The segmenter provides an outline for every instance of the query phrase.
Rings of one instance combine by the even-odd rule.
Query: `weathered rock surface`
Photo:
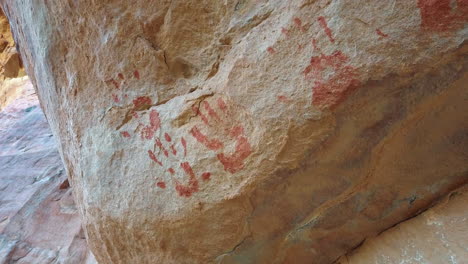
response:
[[[72,190],[69,186],[60,156],[46,120],[39,106],[38,99],[30,82],[24,79],[25,83],[21,89],[21,96],[0,112],[0,263],[32,263],[36,264],[57,263],[96,263],[88,249],[77,210],[72,198]]]
[[[12,24],[26,68],[36,87],[53,132],[60,141],[60,148],[92,251],[101,263],[331,263],[369,237],[416,214],[436,199],[468,181],[467,27],[468,5],[465,0],[359,1],[300,0],[290,1],[271,0],[213,1],[178,0],[172,1],[31,1],[3,0],[2,5]]]
[[[352,254],[348,256],[344,256],[338,263],[343,264],[391,264],[395,263],[414,264],[426,263],[441,264],[449,263],[452,264],[461,264],[468,263],[468,185],[459,190],[455,191],[434,208],[432,208],[420,215],[386,231],[377,237],[366,242]]]

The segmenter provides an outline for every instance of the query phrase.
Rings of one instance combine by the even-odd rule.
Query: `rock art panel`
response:
[[[100,263],[332,263],[370,237],[416,214],[467,181],[468,118],[466,114],[466,27],[463,1],[378,1],[254,1],[143,1],[66,2],[55,0],[44,2],[7,0],[1,4],[12,23],[26,68],[34,83],[52,129],[59,139],[62,156],[92,250]]]

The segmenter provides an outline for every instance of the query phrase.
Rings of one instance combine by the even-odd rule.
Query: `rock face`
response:
[[[19,55],[17,52],[10,29],[7,18],[0,8],[0,110],[5,107],[8,103],[16,98],[21,92],[19,88],[24,84],[24,80],[18,80],[17,78],[25,75],[21,60]]]
[[[442,263],[460,264],[467,263],[468,257],[468,250],[466,246],[468,243],[468,227],[467,223],[468,215],[468,185],[459,190],[455,191],[434,208],[432,208],[420,215],[384,232],[376,238],[366,241],[363,246],[348,256],[345,256],[337,263],[342,264],[385,264],[402,263],[409,264],[432,263]]]
[[[96,263],[93,257],[89,252],[77,210],[72,198],[72,191],[68,183],[60,156],[46,120],[39,106],[38,100],[31,83],[26,78],[24,85],[18,89],[22,91],[19,98],[15,100],[0,113],[0,263],[32,263],[36,264],[59,263]]]
[[[53,132],[60,141],[60,149],[91,248],[99,263],[331,263],[369,237],[414,215],[440,197],[468,181],[467,29],[468,9],[467,1],[431,0],[389,1],[272,0],[210,1],[181,0],[129,1],[26,1],[3,0],[2,5],[10,20],[27,70],[35,85]]]

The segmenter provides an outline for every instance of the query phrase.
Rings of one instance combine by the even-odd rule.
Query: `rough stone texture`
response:
[[[467,30],[468,6],[466,0],[351,1],[309,0],[233,1],[207,0],[63,1],[3,0],[2,5],[10,19],[26,68],[36,87],[53,132],[60,141],[60,148],[92,251],[101,263],[330,263],[361,243],[364,239],[416,214],[440,197],[468,180]]]
[[[69,185],[57,147],[39,103],[31,82],[26,80],[19,98],[15,100],[0,113],[0,263],[44,264],[49,263],[89,263],[96,263],[92,255],[87,248],[85,237],[82,230],[80,218],[72,198],[72,191]]]
[[[366,242],[351,255],[342,257],[338,264],[392,264],[396,263],[409,264],[431,263],[432,264],[463,264],[468,263],[468,186],[453,192],[445,199],[441,203],[420,215],[386,231],[377,237]]]
[[[7,18],[0,8],[0,110],[5,107],[8,103],[16,98],[22,91],[17,88],[22,87],[24,81],[18,82],[17,77],[25,76],[25,74],[19,54],[17,52],[10,29]]]

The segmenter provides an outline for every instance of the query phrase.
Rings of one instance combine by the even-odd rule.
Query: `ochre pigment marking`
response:
[[[324,30],[329,39],[333,44],[335,40],[332,35],[332,32],[330,28],[329,28],[325,19],[323,16],[320,16],[318,19],[318,21],[320,25]]]
[[[187,144],[184,138],[182,136],[181,141],[184,151],[184,158],[187,154]]]
[[[216,140],[211,140],[206,137],[195,125],[190,131],[190,132],[195,139],[199,142],[206,146],[208,148],[212,150],[217,150],[223,147],[223,145],[220,141]]]
[[[199,190],[198,181],[196,178],[194,173],[189,163],[188,162],[184,162],[180,164],[180,165],[184,171],[189,177],[189,181],[188,185],[184,185],[179,182],[176,179],[176,190],[179,194],[181,196],[190,197],[193,193],[198,191]]]
[[[379,39],[386,38],[390,35],[383,33],[380,29],[376,29],[377,36],[378,34],[381,38]]]
[[[161,141],[159,138],[156,138],[155,141],[156,144],[161,151],[163,151],[163,154],[167,157],[169,156],[169,152],[166,150]]]
[[[270,54],[275,54],[276,52],[274,48],[272,47],[268,47],[267,50]]]
[[[133,73],[133,74],[136,79],[140,79],[140,75],[138,71],[136,69]]]
[[[468,20],[468,0],[456,0],[456,8],[452,8],[451,0],[418,0],[418,6],[420,10],[421,22],[421,29],[429,31],[441,32],[448,31],[463,27],[463,26]]]
[[[153,152],[154,151],[148,150],[148,154],[151,160],[152,160],[161,166],[162,166],[162,164],[157,158]]]
[[[310,64],[304,71],[305,78],[314,81],[313,92],[313,99],[312,104],[321,109],[335,106],[340,102],[359,85],[358,75],[356,69],[349,65],[349,58],[340,51],[336,51],[331,55],[325,55],[315,56],[311,58]],[[331,70],[334,72],[325,80],[324,71],[326,70]]]
[[[130,138],[130,136],[129,132],[125,131],[122,131],[120,134],[125,138]]]

